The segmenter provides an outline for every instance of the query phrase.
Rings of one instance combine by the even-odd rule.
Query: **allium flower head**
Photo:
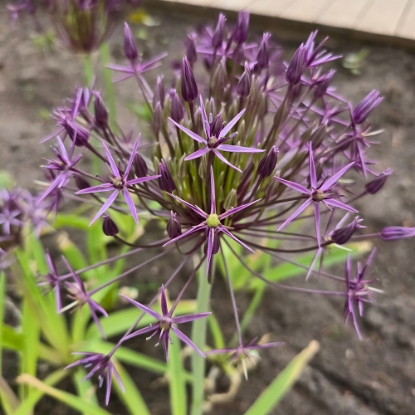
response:
[[[149,338],[158,335],[158,345],[161,341],[164,345],[166,362],[168,360],[168,349],[169,345],[172,341],[170,334],[171,331],[182,341],[204,358],[204,355],[196,346],[176,325],[192,321],[209,316],[210,312],[186,315],[178,317],[173,317],[175,307],[168,309],[166,293],[163,284],[161,292],[161,305],[162,315],[161,315],[150,308],[121,294],[120,295],[132,304],[143,311],[156,319],[157,323],[136,331],[125,337],[124,340],[146,333],[153,332]]]
[[[112,377],[114,376],[122,391],[125,391],[123,384],[114,364],[110,361],[112,356],[98,353],[84,352],[76,352],[72,355],[80,355],[85,357],[65,367],[66,370],[78,366],[84,366],[85,369],[90,369],[90,370],[83,380],[87,380],[91,378],[95,375],[98,375],[99,383],[99,387],[102,387],[105,380],[106,384],[106,389],[105,404],[108,405],[111,392],[112,382]]]
[[[111,194],[95,216],[91,222],[91,224],[95,222],[113,203],[119,194],[122,193],[124,199],[129,208],[132,215],[136,223],[138,224],[138,218],[135,205],[130,194],[130,190],[132,186],[156,179],[160,176],[159,175],[153,176],[142,177],[134,179],[129,179],[130,170],[131,170],[137,150],[139,142],[139,138],[137,138],[124,172],[121,173],[114,160],[107,146],[103,143],[108,160],[109,167],[111,175],[109,179],[103,184],[78,191],[77,194],[91,194],[112,191]]]

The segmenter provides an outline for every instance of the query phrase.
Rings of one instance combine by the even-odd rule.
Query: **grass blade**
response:
[[[186,406],[186,383],[184,375],[184,370],[182,362],[180,341],[176,338],[173,344],[169,345],[168,373],[171,409],[172,415],[186,415],[187,411]]]
[[[302,371],[306,365],[317,352],[319,349],[319,343],[316,341],[312,341],[305,349],[300,352],[261,394],[254,403],[247,411],[244,415],[265,415],[269,414],[300,376]]]

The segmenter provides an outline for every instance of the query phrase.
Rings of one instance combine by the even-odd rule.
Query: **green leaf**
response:
[[[123,334],[131,327],[141,314],[141,311],[136,308],[129,308],[123,310],[117,311],[110,314],[108,318],[101,318],[100,321],[107,337],[110,337]],[[193,313],[195,311],[196,305],[194,301],[188,300],[183,300],[178,305],[175,312],[175,315],[180,315]],[[92,322],[87,331],[85,338],[90,340],[92,339],[101,337],[98,327]],[[154,318],[146,314],[141,320],[137,326],[138,328],[147,326],[154,322]],[[160,313],[160,306],[153,308]]]
[[[29,395],[31,396],[22,402],[15,412],[13,412],[13,415],[33,415],[33,410],[35,406],[44,394],[45,393],[38,389]],[[59,371],[54,372],[44,379],[44,385],[52,386],[58,383],[67,376],[70,372],[62,370],[57,370]]]
[[[171,408],[172,415],[186,415],[187,411],[186,406],[186,384],[182,359],[181,354],[181,346],[180,341],[177,337],[173,343],[169,345],[168,374]]]
[[[128,373],[119,363],[115,361],[115,366],[119,374],[125,389],[125,393],[119,386],[118,382],[114,381],[113,384],[114,388],[120,399],[125,405],[128,409],[131,415],[151,415],[151,414],[141,395],[134,382],[128,374]]]
[[[67,227],[74,228],[82,230],[87,231],[89,227],[89,219],[78,215],[72,214],[64,214],[60,213],[56,215],[56,219],[54,225],[54,229],[59,229],[63,227]]]
[[[272,410],[279,402],[288,390],[290,389],[300,376],[304,368],[307,364],[317,352],[319,349],[319,343],[316,341],[312,341],[305,349],[300,352],[260,395],[250,408],[246,411],[244,415],[264,415],[269,414]]]
[[[97,406],[86,401],[80,397],[63,391],[50,386],[36,378],[28,374],[24,374],[17,377],[17,382],[22,384],[26,384],[31,386],[63,403],[72,408],[76,410],[84,413],[88,413],[88,415],[111,415],[109,412]]]
[[[212,314],[207,318],[211,334],[212,334],[214,347],[216,349],[220,349],[225,348],[225,343],[223,335],[216,317]]]
[[[0,402],[3,409],[6,415],[12,415],[16,409],[19,405],[19,400],[15,395],[13,391],[2,376],[0,376]]]

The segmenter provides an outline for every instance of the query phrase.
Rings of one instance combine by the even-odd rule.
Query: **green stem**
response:
[[[101,46],[100,51],[101,60],[103,67],[104,82],[105,92],[105,100],[108,104],[109,116],[109,123],[112,130],[116,132],[116,107],[114,86],[112,82],[112,77],[111,70],[106,67],[110,62],[110,51],[109,44],[106,42]]]
[[[192,366],[193,388],[191,408],[191,415],[202,415],[203,411],[204,395],[205,363],[205,358],[203,358],[196,353],[192,353],[191,360]],[[211,290],[211,286],[208,282],[205,270],[202,266],[198,274],[198,288],[196,314],[197,313],[205,312],[209,310],[209,303]],[[192,328],[192,340],[199,349],[203,351],[205,348],[208,319],[207,318],[194,321]],[[212,263],[213,271],[214,273],[215,267]]]
[[[92,84],[94,76],[94,72],[92,60],[92,56],[89,54],[84,54],[83,57],[84,70],[85,82],[89,88]]]

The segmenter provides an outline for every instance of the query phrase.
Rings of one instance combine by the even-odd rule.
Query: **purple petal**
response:
[[[62,127],[55,131],[51,134],[43,139],[42,139],[40,143],[42,144],[47,141],[57,136],[62,132],[64,131],[64,127]]]
[[[207,141],[198,135],[180,124],[179,124],[172,119],[170,117],[169,120],[170,121],[174,124],[181,130],[190,137],[196,141],[205,145],[207,145]]]
[[[112,172],[115,177],[119,177],[121,176],[117,166],[108,148],[104,142],[103,144],[104,148],[107,155],[107,158]]]
[[[236,242],[238,243],[246,249],[253,253],[256,252],[251,249],[251,248],[241,241],[229,231],[224,227],[220,227],[220,231],[224,233],[231,238]]]
[[[119,190],[117,189],[112,193],[101,208],[93,219],[90,223],[89,226],[90,226],[107,210],[115,200],[117,197],[119,193]]]
[[[124,175],[126,177],[128,176],[132,166],[134,159],[134,157],[137,151],[140,140],[140,136],[139,134],[135,143],[126,168]]]
[[[190,229],[184,233],[173,239],[172,239],[163,245],[163,247],[165,247],[177,242],[182,239],[190,235],[207,227],[208,226],[204,223],[201,224],[196,226],[195,226]]]
[[[309,163],[310,181],[311,187],[315,189],[317,187],[317,183],[316,172],[313,154],[312,143],[309,143]]]
[[[136,224],[137,224],[138,226],[139,222],[135,205],[127,188],[124,188],[122,191],[124,199],[127,204],[132,215]]]
[[[114,189],[114,188],[113,184],[109,183],[104,183],[102,184],[84,189],[77,192],[74,194],[87,194],[101,192],[109,191]]]
[[[111,366],[113,367],[113,374],[121,390],[125,393],[125,388],[120,377],[118,372],[115,366]]]
[[[209,147],[204,147],[200,149],[191,154],[184,159],[186,161],[192,160],[203,156],[211,151]]]
[[[220,215],[219,214],[219,219],[221,220],[242,210],[256,203],[262,199],[256,199],[258,200],[233,208],[231,208],[227,211]]]
[[[353,213],[357,213],[358,211],[350,206],[347,205],[335,199],[331,199],[325,199],[324,202],[327,205],[333,206],[338,208],[346,210]]]
[[[187,202],[177,196],[174,195],[170,193],[167,194],[172,197],[178,201],[182,203],[189,208],[198,214],[202,217],[206,219],[209,215],[205,213],[202,209]]]
[[[354,161],[343,168],[338,172],[332,176],[329,180],[322,185],[321,188],[322,191],[326,191],[333,187],[339,180],[350,168],[354,163]]]
[[[314,209],[315,225],[317,241],[318,246],[320,249],[321,241],[320,222],[320,207],[318,202],[317,202],[315,203],[314,204]]]
[[[308,199],[281,225],[277,230],[277,232],[279,231],[287,225],[295,218],[298,216],[311,204],[312,200],[310,199]]]
[[[133,179],[126,182],[127,185],[130,185],[141,184],[141,183],[157,179],[161,176],[159,175],[152,175],[154,176],[149,176]]]
[[[225,137],[239,120],[243,115],[245,113],[245,109],[243,109],[240,113],[235,116],[222,130],[219,135],[219,138],[221,138]]]
[[[106,336],[102,326],[99,319],[96,314],[95,310],[94,309],[88,301],[88,303],[91,315],[99,330],[103,338],[106,339]]]
[[[175,324],[180,324],[189,322],[202,318],[206,317],[212,314],[211,312],[204,312],[202,313],[194,314],[176,317],[174,317],[172,318],[172,322]]]
[[[62,141],[58,135],[57,140],[58,144],[60,153],[63,159],[69,164],[69,160],[67,152],[65,147]]]
[[[211,190],[211,206],[210,213],[212,214],[216,214],[216,201],[215,184],[214,179],[213,168],[214,167],[210,166],[210,170]]]
[[[292,182],[278,177],[275,177],[278,181],[295,190],[299,192],[304,194],[309,195],[311,194],[310,190],[309,190],[303,186],[297,183]]]
[[[112,367],[111,365],[107,368],[106,379],[106,384],[107,382],[106,389],[106,395],[105,402],[106,406],[107,406],[109,402],[112,384]]]
[[[235,145],[221,144],[216,148],[219,150],[228,152],[243,153],[258,153],[263,152],[266,150],[247,147],[246,147]]]
[[[241,173],[243,172],[238,168],[230,163],[217,149],[214,149],[213,151],[214,153],[219,159],[230,167],[236,170]]]
[[[121,297],[129,301],[130,303],[139,308],[146,313],[150,315],[156,319],[157,321],[162,320],[163,316],[162,316],[158,313],[150,308],[140,303],[125,296],[121,294],[120,295]]]
[[[206,112],[203,100],[202,95],[200,95],[200,107],[201,111],[202,121],[203,128],[207,138],[209,138],[211,134],[210,130],[210,126]]]
[[[208,228],[207,243],[206,262],[206,272],[207,276],[209,274],[210,266],[213,254],[213,249],[215,234],[215,229],[213,228]]]
[[[127,340],[132,338],[149,332],[152,331],[156,332],[158,329],[158,325],[152,325],[138,330],[124,337],[123,336],[123,341]]]
[[[167,304],[167,300],[165,292],[164,285],[162,285],[161,296],[161,308],[163,316],[168,316],[169,314],[169,312]]]
[[[205,357],[205,356],[189,338],[182,332],[178,329],[172,326],[171,329],[181,341],[182,341],[198,353],[200,356]]]

